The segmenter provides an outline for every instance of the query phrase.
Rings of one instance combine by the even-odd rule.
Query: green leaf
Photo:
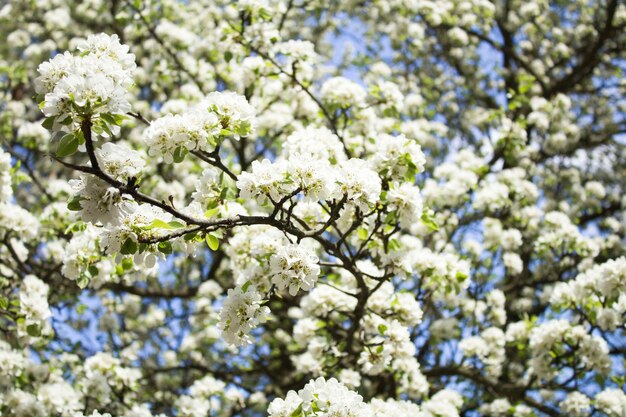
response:
[[[214,208],[207,210],[204,214],[206,218],[210,218],[214,216],[220,212],[219,207],[215,207],[217,208]]]
[[[165,242],[159,242],[157,246],[159,251],[167,255],[171,254],[173,251],[172,245],[171,242],[167,241],[163,241]]]
[[[80,203],[80,198],[76,197],[74,197],[68,204],[67,206],[68,210],[73,211],[79,211],[83,208],[82,207]]]
[[[316,401],[313,401],[311,405],[311,409],[315,414],[316,415],[322,411]],[[319,398],[318,394],[314,394],[314,398],[316,399],[320,399]],[[304,417],[304,412],[303,415]],[[324,414],[326,414],[325,412]]]
[[[92,278],[98,275],[99,274],[99,270],[95,265],[91,265],[88,267],[88,271]]]
[[[82,131],[79,131],[75,132],[75,134],[77,137],[79,141],[79,145],[83,145],[86,142],[83,134]]]
[[[165,221],[158,219],[154,219],[151,224],[145,227],[146,231],[154,228],[158,228],[170,230],[184,228],[185,226],[183,223],[176,221],[165,222]]]
[[[421,217],[421,222],[425,225],[430,229],[434,231],[440,230],[439,229],[439,227],[434,220],[434,219],[431,214],[425,211],[424,211]]]
[[[385,217],[385,223],[390,225],[394,225],[395,226],[397,222],[397,213],[394,211],[387,213],[387,215]]]
[[[301,403],[296,410],[293,411],[290,417],[302,417],[303,415],[303,403]],[[315,402],[312,403],[315,404]]]
[[[259,13],[260,18],[263,20],[270,20],[272,16],[272,15],[269,10],[265,9],[266,8],[261,8],[258,13]]]
[[[173,159],[175,163],[179,163],[183,161],[188,151],[185,147],[180,146],[175,149],[175,150],[173,154]]]
[[[102,121],[95,126],[97,126],[101,127],[101,129],[105,132],[106,132],[109,137],[113,137],[114,136],[112,131],[110,129],[106,122]]]
[[[50,116],[43,121],[42,124],[43,127],[49,130],[52,130],[56,117],[57,116]]]
[[[401,249],[401,245],[399,241],[395,239],[390,239],[388,245],[389,250],[394,251]]]
[[[384,324],[379,324],[378,327],[378,331],[381,335],[385,333],[387,331],[388,327]]]
[[[65,157],[74,154],[78,149],[79,144],[79,140],[77,136],[72,133],[69,133],[62,137],[58,145],[56,153],[58,157]]]
[[[228,197],[234,197],[229,187],[225,187],[221,189],[220,194],[220,199],[222,200],[226,200],[230,198]],[[215,207],[216,207],[220,204],[216,202]]]
[[[226,62],[230,62],[233,57],[233,53],[229,50],[227,50],[224,54],[224,58]]]
[[[90,281],[88,277],[84,275],[82,275],[82,276],[78,278],[76,282],[78,287],[82,289],[86,288]]]
[[[100,118],[107,123],[111,125],[114,125],[119,126],[125,118],[125,116],[123,115],[117,114],[105,113],[100,115]]]
[[[208,246],[212,251],[216,251],[219,247],[219,241],[217,237],[210,233],[208,233],[205,238]]]
[[[358,229],[357,232],[359,239],[364,241],[367,240],[369,233],[367,229],[362,227]]]
[[[242,292],[246,293],[248,289],[252,283],[253,282],[249,280],[247,281],[246,281],[242,287]]]
[[[122,267],[124,271],[130,270],[131,269],[133,265],[133,261],[132,258],[123,258],[122,261]]]
[[[241,136],[246,136],[250,133],[251,129],[251,125],[250,122],[244,121],[243,121],[236,128],[236,133]]]
[[[29,335],[33,337],[39,337],[41,334],[41,329],[39,325],[40,324],[29,324],[26,329],[28,334]]]
[[[9,303],[7,298],[5,297],[0,296],[0,309],[5,310],[7,310]]]
[[[121,248],[120,253],[124,255],[131,255],[136,253],[138,246],[137,248],[137,243],[131,238],[127,238],[125,242],[123,244]]]
[[[146,229],[159,228],[170,229],[170,227],[167,222],[164,221],[159,219],[155,219],[149,224],[151,225],[146,226]]]

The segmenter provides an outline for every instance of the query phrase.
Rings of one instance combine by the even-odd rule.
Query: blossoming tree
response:
[[[626,247],[625,243],[626,123],[626,6],[623,1],[419,0],[367,1],[283,0],[210,1],[142,0],[6,0],[0,10],[0,141],[0,415],[13,417],[76,416],[266,416],[281,417],[626,416]]]

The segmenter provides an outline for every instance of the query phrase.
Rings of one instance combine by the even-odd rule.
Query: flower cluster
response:
[[[272,283],[277,286],[279,290],[287,289],[290,295],[295,296],[301,288],[306,291],[311,289],[317,280],[320,270],[318,263],[318,258],[302,245],[289,245],[281,247],[278,252],[272,255],[270,259],[270,269]]]
[[[325,81],[321,88],[320,93],[322,100],[332,106],[335,106],[341,108],[360,107],[365,103],[366,93],[362,87],[353,81],[343,77],[334,77]]]
[[[604,374],[610,369],[611,363],[608,345],[604,339],[589,334],[582,325],[572,326],[564,319],[559,320],[552,320],[541,324],[532,330],[529,337],[529,345],[533,353],[531,367],[536,375],[542,378],[551,379],[557,375],[555,363],[559,361],[561,356],[568,357],[567,352],[576,351],[576,363],[586,370],[594,370]]]
[[[86,359],[84,366],[83,383],[87,391],[92,396],[106,403],[108,396],[114,395],[114,391],[122,389],[125,387],[130,388],[136,387],[140,380],[142,375],[141,370],[130,367],[124,364],[121,359],[114,357],[110,353],[99,352]]]
[[[0,236],[6,236],[6,232],[10,231],[19,235],[22,240],[31,240],[37,237],[38,232],[40,228],[40,222],[33,214],[16,204],[4,203],[0,203]]]
[[[372,144],[375,151],[373,158],[373,164],[378,173],[383,177],[395,181],[402,181],[406,178],[413,179],[415,175],[423,171],[425,162],[425,157],[420,146],[414,141],[407,138],[403,135],[394,136],[386,134],[381,134],[376,137]]]
[[[0,203],[8,202],[12,195],[11,176],[10,172],[11,170],[11,158],[10,154],[5,152],[0,148]]]
[[[238,176],[237,186],[241,191],[241,197],[248,199],[255,199],[262,205],[269,200],[276,203],[301,191],[308,200],[339,200],[343,198],[362,210],[366,210],[372,205],[378,201],[381,191],[381,179],[369,166],[368,162],[358,159],[344,160],[335,166],[321,160],[309,159],[295,153],[290,160],[280,160],[273,163],[266,159],[261,162],[257,161],[252,162],[251,172],[243,172]]]
[[[303,129],[298,130],[287,137],[283,145],[282,156],[287,159],[291,159],[293,156],[297,155],[323,161],[327,161],[334,165],[335,164],[346,159],[345,153],[341,142],[338,137],[326,128],[320,128],[308,127]]]
[[[594,256],[597,252],[599,248],[593,240],[583,236],[578,228],[574,225],[569,217],[563,212],[553,211],[545,214],[543,227],[539,236],[535,242],[535,250],[545,256],[555,256],[552,254],[573,253],[577,253],[581,256]]]
[[[474,336],[464,339],[459,343],[459,347],[467,357],[477,356],[482,363],[486,366],[487,374],[493,377],[498,377],[502,371],[502,366],[505,360],[505,335],[499,328],[491,327],[482,332],[479,336]]]
[[[466,150],[461,150],[455,157],[454,162],[445,162],[439,165],[434,169],[433,178],[428,179],[424,184],[423,191],[426,203],[431,207],[435,206],[439,207],[454,206],[466,201],[468,198],[468,192],[475,187],[478,182],[479,178],[477,173],[483,165],[483,161],[473,153]]]
[[[29,330],[29,334],[36,334],[44,327],[45,323],[51,316],[47,298],[49,290],[49,286],[33,275],[27,275],[22,282],[19,295],[20,305],[20,309],[25,319],[25,328]]]
[[[622,325],[625,319],[626,305],[626,257],[621,257],[593,267],[578,275],[575,279],[565,283],[558,283],[552,292],[550,301],[554,306],[564,308],[579,308],[584,310],[592,322],[604,330],[613,330]]]
[[[145,162],[140,152],[130,149],[126,146],[108,142],[96,150],[96,155],[104,172],[113,178],[122,182],[126,182],[131,179],[137,179],[145,165]]]
[[[216,144],[215,137],[220,131],[217,116],[208,110],[188,113],[181,115],[173,115],[169,114],[153,121],[144,133],[144,141],[148,148],[149,156],[163,156],[165,163],[171,163],[175,160],[181,161],[187,151],[198,149],[203,150],[212,150]]]
[[[297,394],[294,390],[289,392],[284,400],[279,398],[273,401],[268,408],[268,415],[274,417],[283,417],[290,416],[299,409],[306,415],[310,413],[319,417],[340,415],[343,416],[351,416],[349,415],[368,417],[372,415],[371,411],[360,395],[350,390],[333,378],[327,380],[321,377],[308,383]]]
[[[248,102],[245,97],[233,92],[212,92],[197,106],[200,108],[205,108],[217,115],[220,128],[222,129],[222,134],[232,136],[237,140],[242,136],[249,136],[254,134],[256,121],[255,120],[256,111]]]
[[[553,153],[567,149],[578,141],[580,137],[580,132],[576,123],[572,123],[574,116],[571,100],[567,95],[559,94],[549,101],[541,97],[534,97],[530,100],[530,104],[532,111],[528,116],[529,123],[536,128],[538,132],[546,135],[546,140],[544,146],[548,152]]]
[[[117,35],[98,34],[90,36],[78,45],[79,56],[68,52],[57,55],[49,61],[41,64],[38,70],[41,75],[34,81],[37,93],[44,96],[43,111],[47,117],[52,117],[57,126],[76,124],[80,125],[84,116],[106,114],[124,114],[130,111],[130,105],[126,97],[126,89],[133,83],[133,73],[136,67],[134,54],[128,54],[129,46],[121,45]]]
[[[386,194],[386,200],[390,209],[396,212],[400,226],[408,229],[419,221],[423,212],[423,202],[419,188],[409,183],[403,183],[398,186],[397,184],[392,184]]]
[[[617,417],[626,414],[626,394],[620,388],[607,388],[596,395],[595,400],[596,408],[611,417]]]
[[[116,225],[121,223],[122,220],[131,210],[133,200],[131,196],[123,193],[103,180],[91,175],[81,175],[79,179],[71,180],[70,183],[74,191],[74,200],[79,202],[79,208],[81,217],[83,221],[93,223],[112,224]]]
[[[152,156],[163,156],[165,163],[181,162],[187,152],[195,150],[211,152],[220,144],[225,137],[231,137],[238,139],[242,136],[248,136],[254,134],[255,122],[255,110],[244,97],[232,92],[213,92],[181,115],[175,115],[169,114],[153,121],[143,134],[144,141],[148,148],[148,153]]]
[[[420,406],[416,404],[405,401],[390,399],[386,401],[374,399],[369,403],[364,402],[362,396],[348,389],[345,385],[333,378],[327,379],[320,377],[309,382],[299,392],[289,391],[284,399],[278,397],[270,403],[268,410],[268,416],[275,417],[308,416],[325,417],[337,416],[382,417],[407,417],[411,416],[426,417],[444,416],[449,417],[458,417],[463,401],[461,396],[456,392],[445,389],[438,392]]]
[[[219,326],[223,333],[224,341],[230,344],[237,345],[248,344],[252,342],[250,331],[267,320],[270,313],[269,308],[263,305],[263,299],[261,294],[252,285],[245,289],[239,286],[228,290],[227,296],[221,309]]]

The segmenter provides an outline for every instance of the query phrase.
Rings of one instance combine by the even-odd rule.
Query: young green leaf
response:
[[[158,246],[157,246],[159,251],[167,255],[172,253],[173,251],[172,245],[171,242],[167,241],[163,241],[165,242],[159,242]]]
[[[137,249],[137,243],[131,238],[127,238],[125,242],[123,244],[121,248],[120,253],[124,255],[131,255],[136,253]]]
[[[41,329],[39,325],[40,324],[33,323],[35,324],[29,324],[26,329],[29,336],[35,337],[39,337],[41,334]]]
[[[69,133],[62,137],[58,145],[56,153],[57,157],[64,157],[69,156],[73,154],[78,150],[79,142],[78,137],[72,133]]]
[[[208,246],[212,251],[216,251],[219,247],[219,241],[217,237],[210,233],[209,232],[206,236],[206,241]]]
[[[187,153],[187,149],[181,146],[180,146],[175,149],[175,150],[173,154],[173,158],[174,162],[179,163],[183,161]]]
[[[219,208],[217,207],[215,208],[214,208],[207,210],[204,214],[206,218],[210,218],[214,216],[218,213],[219,213]]]
[[[440,230],[439,229],[439,227],[432,216],[433,215],[431,215],[425,211],[422,215],[421,218],[421,222],[425,225],[430,229],[434,231]]]
[[[42,124],[43,127],[48,130],[52,130],[56,117],[57,116],[50,116],[43,121]]]
[[[80,198],[75,197],[70,201],[69,201],[67,206],[68,210],[73,211],[79,211],[83,208],[82,207],[80,203]]]

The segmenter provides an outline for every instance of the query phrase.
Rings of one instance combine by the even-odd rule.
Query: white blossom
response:
[[[276,285],[280,291],[288,288],[290,295],[295,296],[301,288],[306,291],[311,289],[317,280],[320,269],[318,263],[318,258],[302,245],[291,245],[280,248],[278,252],[270,257],[270,269],[272,276],[272,283]]]
[[[223,333],[224,340],[229,344],[238,345],[248,344],[252,342],[250,331],[267,320],[269,313],[268,307],[262,305],[262,296],[258,293],[254,287],[248,287],[245,292],[241,287],[236,287],[229,290],[221,310],[219,326]]]

